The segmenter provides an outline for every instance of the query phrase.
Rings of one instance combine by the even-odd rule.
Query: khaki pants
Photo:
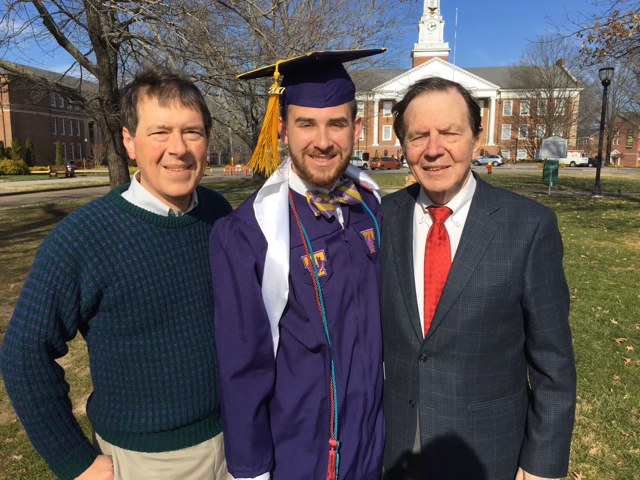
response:
[[[97,453],[112,456],[114,467],[114,480],[231,480],[231,476],[227,471],[222,433],[211,439],[200,444],[184,449],[166,452],[154,453],[137,452],[120,448],[107,442],[94,432],[93,439],[94,448]]]

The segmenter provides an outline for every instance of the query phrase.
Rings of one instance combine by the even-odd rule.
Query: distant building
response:
[[[580,83],[565,66],[564,58],[557,61],[556,65],[536,68],[555,69],[554,74],[561,78],[564,85],[562,93],[550,104],[542,88],[524,91],[514,75],[530,67],[495,67],[461,68],[449,62],[450,47],[444,40],[444,21],[440,13],[440,0],[424,0],[424,11],[419,23],[419,38],[411,53],[413,69],[372,70],[351,72],[356,86],[359,113],[363,120],[363,129],[355,148],[357,156],[392,155],[399,157],[402,153],[402,148],[393,131],[392,106],[402,98],[408,86],[421,79],[429,77],[442,77],[462,84],[476,96],[482,113],[481,153],[496,153],[500,150],[507,159],[533,158],[542,138],[557,134],[568,139],[569,148],[575,148],[577,132],[577,113],[579,106]],[[560,116],[571,119],[562,126],[546,127],[537,119],[547,115],[551,109]]]
[[[77,168],[82,160],[92,158],[94,154],[101,157],[103,153],[101,132],[95,121],[77,107],[73,107],[61,96],[53,92],[44,91],[26,80],[11,80],[12,74],[0,68],[0,83],[10,81],[0,88],[0,139],[9,148],[13,138],[17,138],[24,152],[26,138],[30,139],[34,146],[36,165],[46,166],[55,163],[55,147],[57,140],[61,141],[63,156],[66,161],[74,160]],[[27,66],[20,65],[25,69],[35,74],[66,85],[77,88],[81,80],[76,78]],[[82,80],[82,87],[89,89],[98,88],[95,84]]]
[[[613,120],[610,138],[605,136],[603,144],[603,156],[606,162],[607,148],[607,143],[609,140],[609,164],[619,166],[635,167],[640,165],[640,116],[633,112],[621,112]],[[599,143],[599,129],[594,129],[581,132],[578,145],[580,149],[586,150],[590,157],[596,157]]]

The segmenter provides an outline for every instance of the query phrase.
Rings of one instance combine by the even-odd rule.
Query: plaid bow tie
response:
[[[306,196],[311,209],[316,217],[321,215],[328,219],[335,213],[337,202],[348,204],[360,204],[362,199],[352,180],[348,179],[338,183],[333,190],[328,193],[321,192],[316,190],[306,191]]]

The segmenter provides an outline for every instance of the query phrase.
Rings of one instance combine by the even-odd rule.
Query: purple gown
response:
[[[290,252],[289,300],[280,321],[280,343],[275,361],[269,321],[261,297],[261,283],[267,244],[255,218],[253,208],[254,194],[229,216],[216,222],[210,239],[210,255],[214,287],[216,345],[219,362],[219,379],[226,457],[229,471],[235,478],[252,478],[270,471],[274,480],[314,480],[326,478],[330,432],[330,367],[327,343],[298,226],[290,210]],[[345,223],[344,231],[335,216],[328,220],[313,215],[304,197],[292,191],[295,204],[316,256],[334,357],[338,402],[339,480],[367,480],[380,478],[384,440],[382,397],[383,378],[381,332],[379,312],[380,268],[378,240],[374,222],[361,205],[341,206]],[[381,208],[373,195],[359,188],[364,200],[381,224]]]

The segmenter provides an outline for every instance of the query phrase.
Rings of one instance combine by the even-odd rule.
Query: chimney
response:
[[[556,65],[563,67],[565,66],[565,57],[562,57],[556,61]]]

